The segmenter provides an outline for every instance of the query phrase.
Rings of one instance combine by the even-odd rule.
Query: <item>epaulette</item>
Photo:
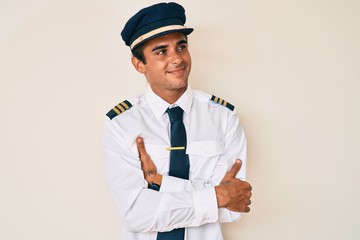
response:
[[[124,112],[132,107],[132,105],[129,101],[125,100],[117,105],[113,108],[106,114],[110,119],[110,120],[117,116],[118,115]]]
[[[212,95],[211,99],[209,99],[217,103],[226,107],[232,111],[233,111],[235,107],[231,104],[224,100],[213,95]]]

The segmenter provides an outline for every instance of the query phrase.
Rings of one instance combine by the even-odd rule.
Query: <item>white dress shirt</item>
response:
[[[146,93],[138,98],[130,100],[132,107],[112,119],[107,119],[103,135],[103,146],[105,154],[105,166],[106,176],[113,194],[118,209],[123,220],[124,227],[122,231],[123,240],[156,240],[157,232],[162,231],[169,231],[175,228],[186,227],[186,240],[223,240],[220,223],[235,221],[240,218],[241,213],[232,212],[224,208],[218,208],[214,186],[218,185],[225,174],[232,166],[236,159],[242,159],[242,167],[237,177],[244,180],[246,170],[246,141],[244,133],[239,124],[239,120],[236,112],[210,100],[211,96],[203,92],[189,88],[175,104],[181,107],[184,111],[183,119],[187,134],[187,146],[186,151],[189,156],[190,166],[189,180],[168,176],[170,151],[165,149],[170,146],[170,124],[168,115],[165,110],[170,106],[152,91],[150,87]],[[135,141],[138,136],[143,136],[146,149],[157,168],[157,172],[163,175],[161,187],[159,192],[149,189],[143,174]]]

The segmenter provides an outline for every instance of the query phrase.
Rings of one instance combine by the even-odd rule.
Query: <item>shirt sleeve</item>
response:
[[[224,175],[223,171],[225,167],[225,172],[229,171],[233,165],[236,159],[241,159],[242,161],[241,169],[240,170],[236,177],[241,180],[246,181],[247,152],[246,138],[244,132],[240,125],[239,118],[235,111],[231,111],[228,118],[227,129],[226,133],[225,142],[226,153],[220,157],[219,162],[219,171],[217,168],[215,171],[214,176],[211,182],[215,185],[219,184]],[[219,208],[219,222],[231,222],[236,221],[240,219],[243,213],[235,212],[231,211],[225,208]],[[220,177],[222,173],[222,177]]]
[[[214,188],[207,188],[197,189],[193,188],[191,184],[186,184],[187,187],[181,191],[173,192],[158,192],[147,188],[147,183],[143,176],[139,159],[132,152],[121,133],[121,129],[109,120],[107,120],[102,139],[105,158],[105,173],[119,212],[123,219],[125,228],[130,232],[168,231],[180,227],[194,227],[213,222],[218,221],[218,211],[216,198]]]

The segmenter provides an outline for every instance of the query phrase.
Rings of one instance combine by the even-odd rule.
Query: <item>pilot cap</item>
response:
[[[168,3],[161,3],[157,4],[144,8],[139,11],[132,17],[126,23],[124,28],[121,33],[122,38],[127,46],[132,50],[137,46],[145,42],[154,38],[174,32],[181,32],[186,35],[190,34],[193,30],[193,28],[188,28],[184,26],[186,21],[185,10],[182,6],[173,2]]]

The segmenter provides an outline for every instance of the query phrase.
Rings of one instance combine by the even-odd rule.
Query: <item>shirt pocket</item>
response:
[[[165,148],[168,147],[164,145],[146,144],[145,142],[145,148],[150,157],[156,166],[157,168],[157,172],[161,174],[168,174],[169,169],[169,165],[170,151]]]
[[[217,141],[199,141],[197,142],[191,142],[187,147],[187,154],[189,155],[190,163],[190,179],[195,180],[201,180],[205,181],[209,179],[213,174],[216,165],[221,155],[222,155],[226,152],[225,147],[223,142]]]

